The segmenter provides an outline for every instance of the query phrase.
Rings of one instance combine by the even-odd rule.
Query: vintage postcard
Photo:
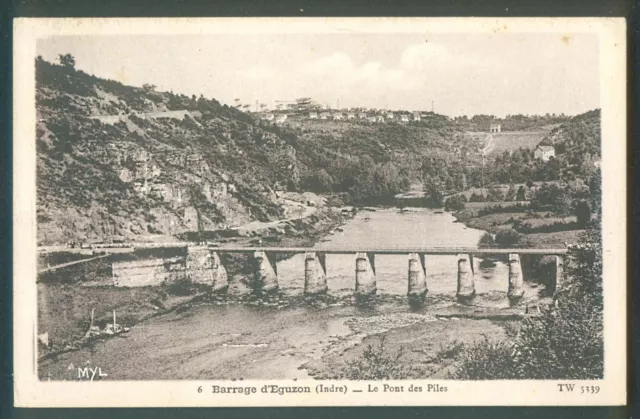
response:
[[[261,19],[16,19],[14,37],[14,282],[15,398],[17,406],[254,406],[617,405],[626,404],[626,76],[625,20],[597,18],[492,19],[487,18]]]

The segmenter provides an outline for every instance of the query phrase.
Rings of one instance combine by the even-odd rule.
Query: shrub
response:
[[[475,380],[482,379],[486,380],[491,379],[514,379],[518,378],[518,369],[514,355],[514,346],[508,342],[492,340],[485,335],[483,340],[467,346],[460,354],[458,360],[460,364],[454,375],[455,379]]]
[[[459,358],[460,365],[455,374],[457,379],[593,379],[603,378],[603,355],[602,316],[600,311],[596,309],[584,298],[561,296],[558,300],[558,307],[548,307],[539,317],[531,317],[523,322],[517,336],[513,341],[493,341],[486,339],[464,349]]]
[[[494,202],[503,201],[505,197],[501,189],[497,188],[492,188],[488,190],[486,200],[492,202]]]
[[[584,226],[588,224],[591,219],[591,208],[588,202],[584,201],[579,201],[576,205],[575,210],[575,214],[577,218],[577,221],[580,226]]]
[[[473,192],[469,199],[469,202],[484,202],[485,200],[483,195],[475,192]]]
[[[458,359],[459,365],[454,378],[463,379],[602,379],[604,365],[602,287],[602,251],[599,225],[584,233],[577,252],[572,252],[567,261],[564,282],[557,292],[555,304],[544,308],[540,316],[527,318],[515,337],[512,333],[511,341],[493,342],[487,339],[463,350]]]
[[[478,247],[490,247],[494,245],[495,243],[493,236],[489,233],[485,232],[481,237],[478,242]]]
[[[467,201],[466,197],[463,195],[454,195],[446,200],[444,207],[446,211],[459,211],[464,209],[465,208],[465,204]]]
[[[519,242],[521,235],[517,231],[512,228],[506,227],[501,229],[497,231],[495,238],[495,244],[502,246],[506,246],[506,247],[515,245]]]
[[[558,213],[563,214],[569,213],[571,208],[571,198],[569,193],[563,188],[554,183],[547,184],[545,183],[540,187],[531,201],[532,207],[537,208],[541,208],[550,207]]]
[[[522,201],[526,199],[526,190],[524,186],[520,186],[516,194],[515,200],[518,201]]]
[[[385,346],[385,337],[383,334],[379,341],[379,345],[375,348],[372,344],[368,344],[360,359],[348,362],[345,378],[351,380],[370,380],[393,379],[403,379],[408,378],[408,369],[401,360],[403,353],[401,349],[395,356],[386,355],[387,350]]]

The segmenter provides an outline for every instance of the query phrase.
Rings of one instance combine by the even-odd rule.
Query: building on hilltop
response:
[[[534,155],[535,159],[540,159],[545,162],[549,160],[551,157],[555,157],[555,147],[551,146],[538,145],[534,151]]]
[[[309,114],[309,118],[312,119],[318,119],[318,113],[316,112],[310,112]]]
[[[402,114],[400,117],[401,122],[409,122],[409,116],[405,114]]]
[[[490,124],[489,131],[492,133],[500,133],[501,131],[501,125],[499,124]]]
[[[413,120],[416,121],[421,121],[421,117],[420,112],[414,112],[413,115]]]

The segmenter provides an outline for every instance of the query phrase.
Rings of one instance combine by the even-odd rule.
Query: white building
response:
[[[309,114],[309,118],[312,119],[318,119],[318,113],[316,112],[312,112]]]
[[[501,125],[499,124],[490,124],[490,132],[493,133],[500,133],[501,131]]]
[[[405,114],[401,115],[400,120],[401,118],[401,122],[409,122],[409,116]]]
[[[264,115],[262,119],[269,121],[273,121],[275,118],[276,117],[272,114],[268,114]]]
[[[287,116],[286,114],[282,114],[277,117],[275,121],[277,123],[283,123],[287,120]]]
[[[348,113],[347,115],[347,119],[351,120],[356,118],[356,115],[353,113]]]
[[[323,112],[325,113],[320,114],[320,119],[323,120],[327,120],[329,118],[330,114],[327,112]]]
[[[544,146],[538,145],[535,150],[534,152],[534,156],[536,159],[540,159],[545,162],[549,160],[551,157],[555,157],[555,150],[553,146]]]
[[[413,120],[415,121],[419,121],[421,120],[421,116],[419,112],[414,112],[413,115]]]
[[[344,118],[343,114],[341,113],[337,113],[333,115],[333,119],[336,120],[343,120]]]

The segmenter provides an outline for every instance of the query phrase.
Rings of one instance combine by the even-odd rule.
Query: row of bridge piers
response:
[[[328,288],[327,283],[326,254],[318,251],[306,251],[304,259],[304,295],[321,295],[327,293]],[[261,294],[268,294],[279,290],[277,267],[273,252],[259,250],[253,252],[255,291]],[[355,296],[361,298],[366,298],[375,295],[377,291],[375,265],[375,252],[355,252]],[[408,283],[407,296],[411,302],[423,302],[428,291],[427,278],[427,255],[423,253],[408,253]],[[456,297],[463,303],[471,300],[476,296],[473,254],[459,253],[455,255],[457,260],[457,284]],[[209,250],[208,263],[195,282],[210,284],[214,292],[224,292],[228,287],[228,279],[226,270],[217,251]],[[519,253],[508,253],[508,296],[510,300],[520,300],[524,295],[524,278]],[[552,286],[554,292],[562,273],[563,257],[555,254],[555,280]]]

